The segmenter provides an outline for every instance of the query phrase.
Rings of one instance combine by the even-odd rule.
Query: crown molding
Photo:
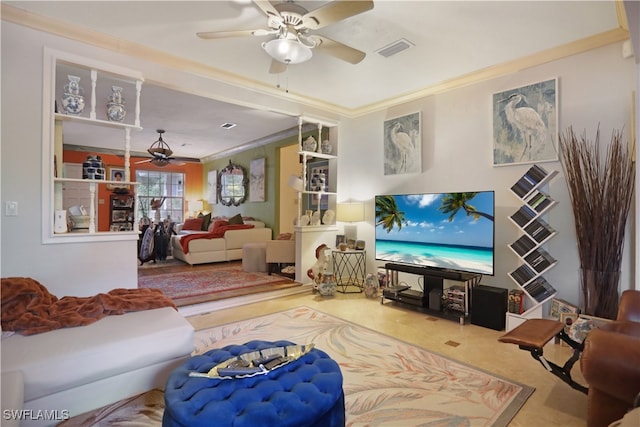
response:
[[[615,1],[620,27],[615,29],[539,52],[511,61],[489,67],[433,85],[374,103],[355,108],[349,108],[273,87],[254,80],[248,79],[195,61],[189,60],[128,41],[47,18],[0,2],[0,14],[2,20],[69,39],[145,60],[154,63],[215,80],[223,83],[280,98],[311,108],[322,110],[348,118],[355,118],[430,96],[503,76],[611,44],[625,41],[630,37],[624,11],[620,6],[621,2]]]

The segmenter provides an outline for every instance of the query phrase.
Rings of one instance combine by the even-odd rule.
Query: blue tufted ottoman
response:
[[[345,426],[344,406],[343,379],[338,364],[321,350],[313,349],[299,359],[263,375],[248,378],[220,379],[189,377],[191,371],[205,372],[228,359],[246,353],[271,347],[281,347],[295,344],[288,341],[251,341],[242,345],[231,345],[190,358],[172,372],[168,379],[165,391],[165,409],[162,423],[163,427],[188,427],[207,426],[224,427],[228,426],[243,427],[267,426],[272,427],[301,427],[305,426],[322,427]]]

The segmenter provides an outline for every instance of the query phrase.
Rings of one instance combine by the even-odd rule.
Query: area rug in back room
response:
[[[300,285],[299,283],[283,277],[259,272],[254,273],[244,272],[241,266],[217,267],[200,267],[191,271],[139,277],[137,285],[141,288],[157,288],[161,290],[179,306],[261,292],[283,289]]]
[[[283,338],[300,344],[313,343],[339,363],[344,379],[346,426],[390,426],[394,427],[415,426],[482,426],[505,427],[533,393],[533,388],[434,353],[422,348],[305,306],[198,331],[195,336],[195,355],[231,344],[239,344],[254,340],[276,341]],[[123,425],[160,426],[164,404],[161,391],[155,390],[129,401],[124,401],[83,416],[76,417],[63,426],[106,426],[117,420]]]

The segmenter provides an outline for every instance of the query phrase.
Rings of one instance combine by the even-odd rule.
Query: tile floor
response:
[[[504,332],[469,324],[461,325],[457,322],[438,318],[406,308],[388,300],[381,304],[379,299],[366,299],[363,294],[338,294],[333,297],[323,297],[309,292],[187,317],[197,330],[300,306],[307,306],[370,328],[424,348],[535,388],[536,390],[516,416],[509,426],[518,427],[586,426],[587,397],[571,388],[546,370],[526,352],[511,344],[504,344],[496,341]],[[570,348],[555,344],[552,340],[545,348],[545,358],[562,365],[570,355]],[[583,383],[579,370],[579,363],[575,364],[572,374],[576,380]]]

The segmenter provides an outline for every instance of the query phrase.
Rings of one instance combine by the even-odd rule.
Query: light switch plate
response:
[[[6,204],[5,211],[5,215],[8,216],[18,216],[18,202],[16,201],[7,201]]]

